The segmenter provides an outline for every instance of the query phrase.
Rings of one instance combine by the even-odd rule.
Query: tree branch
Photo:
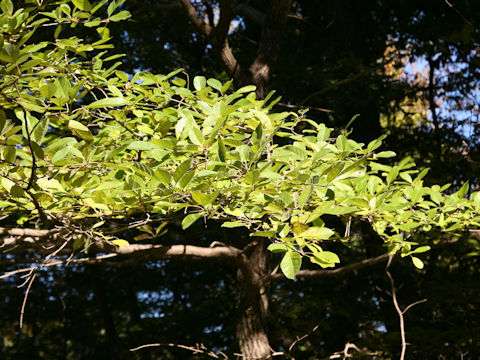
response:
[[[55,233],[55,230],[41,230],[25,228],[10,228],[0,227],[0,235],[18,236],[23,237],[27,236],[34,237],[47,237]]]
[[[194,6],[191,4],[189,0],[180,0],[186,12],[186,13],[190,20],[197,30],[199,32],[204,35],[208,37],[210,37],[212,31],[212,27],[202,21],[199,17]]]
[[[300,270],[296,275],[297,278],[302,279],[316,278],[329,277],[341,276],[354,271],[362,269],[366,267],[372,266],[388,260],[389,256],[388,254],[385,254],[372,258],[367,259],[348,265],[336,269],[330,270]],[[280,273],[272,274],[267,277],[265,281],[275,281],[284,280],[285,276]]]
[[[239,257],[241,250],[231,246],[209,247],[203,247],[191,245],[146,245],[140,244],[124,246],[117,246],[106,242],[98,244],[93,244],[89,249],[89,255],[108,252],[106,255],[92,256],[85,258],[50,259],[42,261],[37,259],[32,259],[30,263],[35,263],[36,265],[6,272],[0,276],[0,279],[8,277],[16,274],[58,265],[64,265],[80,263],[92,265],[94,264],[113,265],[111,266],[120,265],[125,266],[130,265],[134,265],[150,261],[166,259],[175,259],[196,261],[201,260],[236,264],[240,262]],[[119,256],[127,256],[128,259],[120,261]],[[106,262],[106,260],[111,260],[114,258],[118,259],[118,262]]]
[[[257,87],[257,97],[262,99],[265,95],[265,86],[270,79],[271,67],[276,61],[279,53],[281,36],[288,17],[288,14],[292,4],[292,0],[274,0],[270,2],[269,11],[265,19],[259,48],[255,59],[249,68],[253,82]]]
[[[266,15],[262,12],[257,9],[246,3],[240,3],[233,8],[234,13],[235,13],[249,19],[258,24],[263,26],[264,22],[265,24]]]

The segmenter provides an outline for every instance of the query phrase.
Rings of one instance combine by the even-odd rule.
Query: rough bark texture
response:
[[[258,100],[265,97],[266,86],[270,80],[272,66],[276,63],[279,53],[282,34],[293,0],[270,0],[268,8],[268,12],[265,14],[247,5],[233,7],[231,0],[219,0],[220,16],[217,25],[204,23],[198,15],[197,10],[189,0],[180,0],[187,15],[198,33],[203,35],[212,46],[217,58],[223,67],[234,80],[234,84],[237,88],[249,84],[254,84],[257,88],[256,93]],[[228,39],[228,33],[234,12],[241,13],[254,21],[263,25],[261,37],[256,57],[248,68],[241,66],[230,47]]]
[[[257,86],[256,96],[260,99],[265,98],[265,89],[270,79],[272,67],[276,62],[278,58],[283,30],[287,20],[289,11],[292,4],[292,0],[271,0],[269,10],[266,16],[262,31],[262,35],[260,44],[256,58],[249,69],[251,82]]]
[[[244,359],[251,360],[270,359],[272,353],[267,334],[265,323],[268,310],[268,296],[267,289],[263,281],[268,271],[268,262],[267,253],[264,242],[260,241],[253,250],[249,258],[244,257],[244,262],[238,277],[240,289],[238,307],[238,318],[236,330],[236,334],[239,345],[240,351]]]

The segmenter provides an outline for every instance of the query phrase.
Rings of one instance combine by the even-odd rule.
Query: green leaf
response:
[[[109,98],[106,98],[95,101],[86,106],[86,108],[96,108],[111,107],[122,106],[127,104],[127,102],[124,98],[120,97],[113,97]]]
[[[206,194],[200,191],[193,191],[192,196],[193,200],[202,206],[206,206],[212,204],[216,199],[218,195],[217,191],[216,193]]]
[[[240,161],[245,162],[247,162],[249,159],[250,151],[250,147],[247,145],[242,145],[237,148],[237,149],[240,159]]]
[[[230,228],[242,227],[246,226],[246,224],[241,222],[235,221],[233,222],[226,222],[222,223],[221,227]]]
[[[429,246],[421,246],[417,248],[412,252],[415,253],[423,253],[428,251],[432,248]]]
[[[419,269],[423,269],[424,267],[424,263],[419,258],[411,256],[413,257],[411,257],[413,265]]]
[[[189,139],[191,140],[193,144],[197,145],[202,146],[204,142],[205,141],[201,132],[198,128],[199,127],[194,126],[189,133]]]
[[[150,150],[157,149],[157,146],[147,141],[134,141],[128,145],[127,149],[141,151],[145,151]]]
[[[85,140],[89,141],[93,139],[93,136],[87,127],[79,122],[74,120],[70,120],[68,124],[68,128],[75,134]]]
[[[190,214],[185,217],[182,221],[182,229],[184,229],[184,230],[191,226],[192,224],[200,218],[204,216],[202,215],[204,214],[198,213],[194,214]]]
[[[331,171],[328,171],[327,180],[328,182],[332,182],[333,180],[337,178],[343,169],[344,168],[344,164],[342,163],[338,163],[329,170]]]
[[[66,158],[70,151],[70,147],[66,146],[59,149],[54,155],[52,159],[52,161],[54,164]]]
[[[165,170],[161,169],[157,169],[154,173],[156,178],[166,185],[169,185],[171,181],[171,176],[169,172]]]
[[[206,85],[206,80],[204,76],[196,76],[193,81],[194,88],[198,91],[202,90]]]
[[[222,83],[218,80],[213,78],[211,78],[207,80],[207,84],[211,87],[216,90],[221,91],[222,87]]]
[[[396,153],[392,151],[383,151],[376,154],[377,159],[378,158],[388,158],[395,157],[396,155]]]
[[[188,159],[179,165],[173,174],[173,178],[175,182],[178,182],[185,174],[190,168],[192,159]]]
[[[87,0],[72,0],[72,3],[79,9],[85,11],[90,11],[92,7],[89,1]]]
[[[16,151],[15,146],[5,146],[4,150],[3,151],[3,158],[7,161],[11,163],[12,163],[15,161],[16,157]]]
[[[259,232],[251,233],[250,236],[253,237],[275,237],[275,233],[270,231],[261,231]]]
[[[285,276],[290,279],[295,279],[295,277],[301,266],[302,258],[300,254],[296,252],[291,251],[287,251],[284,256],[280,264],[280,267]]]
[[[219,160],[223,162],[227,161],[226,160],[226,150],[222,137],[219,137],[218,140],[218,152]]]
[[[55,96],[56,92],[57,92],[57,88],[55,84],[45,84],[41,86],[39,90],[40,90],[41,95],[49,99]]]
[[[325,227],[321,227],[313,226],[315,227],[310,227],[305,231],[301,232],[298,236],[302,238],[314,239],[319,240],[326,240],[330,238],[334,233],[335,232],[330,229]]]
[[[118,240],[113,240],[112,243],[119,246],[128,246],[130,245],[128,241],[120,239],[116,239]]]
[[[43,117],[35,126],[32,132],[31,133],[31,139],[39,144],[41,144],[46,133],[48,129],[49,123],[49,118],[47,117]]]
[[[314,256],[311,260],[319,265],[323,268],[334,267],[336,263],[340,262],[338,255],[332,252],[328,251],[324,251],[320,252],[316,252]]]
[[[127,19],[131,17],[131,13],[128,11],[124,10],[108,18],[112,21],[115,22],[116,22]]]
[[[256,86],[252,85],[247,85],[237,90],[236,93],[242,94],[243,93],[252,92],[256,90]]]
[[[270,244],[267,249],[273,253],[281,253],[285,252],[289,250],[289,248],[286,244],[280,243],[272,243],[274,244]]]

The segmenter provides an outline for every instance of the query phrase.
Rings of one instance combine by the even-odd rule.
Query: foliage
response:
[[[395,156],[391,151],[374,152],[382,145],[382,137],[365,146],[347,138],[347,132],[332,138],[332,130],[305,117],[305,113],[269,112],[277,100],[271,100],[273,92],[263,100],[256,100],[253,85],[229,92],[230,84],[198,76],[190,83],[181,76],[181,69],[164,76],[142,71],[131,76],[118,69],[121,63],[108,64],[119,57],[100,50],[110,48],[108,24],[129,17],[128,11],[114,12],[121,2],[110,2],[106,19],[95,18],[95,13],[105,2],[92,5],[85,1],[63,1],[53,7],[30,1],[22,10],[3,0],[1,88],[1,155],[2,213],[23,226],[59,226],[79,235],[73,248],[87,250],[93,237],[122,246],[129,242],[110,234],[111,223],[127,218],[151,219],[160,224],[181,217],[184,230],[200,218],[222,220],[224,227],[247,227],[253,236],[271,238],[270,251],[285,253],[280,267],[288,278],[294,278],[304,256],[322,267],[332,267],[340,261],[336,253],[327,250],[328,244],[337,241],[349,243],[349,234],[326,224],[328,215],[338,216],[348,225],[353,217],[368,221],[383,239],[388,252],[411,256],[415,266],[422,269],[423,263],[416,255],[430,249],[409,239],[414,231],[429,231],[433,227],[452,232],[478,225],[479,192],[466,199],[468,183],[455,193],[446,195],[447,186],[424,187],[422,180],[427,170],[419,172],[409,157],[392,166],[381,164],[380,159]],[[61,38],[62,26],[96,28],[100,38],[90,43],[77,37]],[[54,41],[28,42],[37,29],[47,26],[50,19],[58,24]]]

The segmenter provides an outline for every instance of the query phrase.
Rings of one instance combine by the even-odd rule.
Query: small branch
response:
[[[196,346],[190,346],[178,344],[170,343],[150,343],[152,344],[147,344],[132,348],[129,350],[132,352],[151,347],[158,347],[165,346],[179,348],[191,351],[194,355],[199,354],[203,354],[215,359],[221,359],[228,360],[228,357],[223,352],[219,352],[219,356],[214,351],[208,349],[202,344],[196,344]]]
[[[330,113],[334,113],[334,111],[329,109],[317,107],[314,107],[306,105],[295,105],[283,103],[277,103],[278,106],[295,109],[306,109],[313,110]]]
[[[119,256],[116,254],[109,254],[103,255],[93,258],[89,258],[71,259],[70,258],[61,260],[48,260],[43,262],[42,264],[20,269],[14,270],[0,275],[0,279],[7,278],[14,275],[26,272],[32,272],[41,269],[54,266],[60,265],[64,265],[72,263],[75,264],[94,264],[103,263],[105,259],[113,258]]]
[[[413,303],[408,306],[402,311],[398,303],[396,293],[397,289],[396,289],[393,277],[389,271],[390,266],[394,255],[390,255],[385,271],[390,281],[391,287],[391,294],[394,306],[397,313],[399,317],[400,326],[401,344],[401,351],[400,360],[404,360],[407,346],[405,329],[404,316],[405,312],[409,310],[412,307],[420,303],[427,301],[426,299],[421,300]]]
[[[31,276],[30,280],[29,280],[22,305],[20,316],[20,320],[19,324],[20,330],[23,326],[23,321],[26,304],[29,292],[31,288],[33,282],[36,276],[36,273],[34,273]]]
[[[297,337],[297,338],[291,345],[288,350],[290,352],[297,343],[303,340],[313,333],[314,332],[319,328],[319,325],[316,325],[311,331],[301,337]]]
[[[426,299],[421,299],[423,300],[419,300],[407,306],[402,312],[404,314],[410,309],[414,306],[419,305],[417,304],[423,303],[429,301]]]
[[[460,11],[453,7],[455,6],[452,4],[447,0],[445,0],[445,2],[451,9],[455,11],[458,16],[464,21],[471,26],[474,27],[474,26]]]
[[[300,270],[296,275],[297,278],[302,279],[314,278],[329,277],[342,276],[348,273],[381,263],[389,258],[389,254],[385,254],[372,258],[367,259],[348,265],[336,269],[330,270]],[[285,279],[284,275],[280,273],[268,276],[265,281],[276,281]]]

